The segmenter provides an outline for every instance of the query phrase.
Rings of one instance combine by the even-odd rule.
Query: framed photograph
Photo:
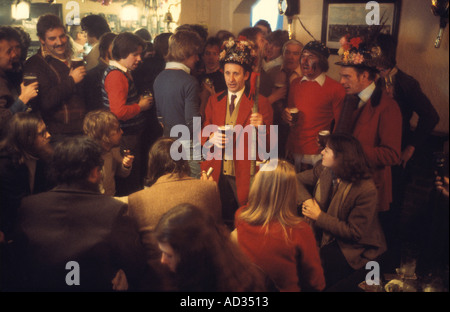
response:
[[[365,8],[369,1],[335,0],[324,0],[322,34],[322,40],[333,54],[337,54],[337,52],[340,47],[339,40],[351,30],[354,31],[364,30],[370,27],[367,22],[366,17],[373,18],[373,7]],[[382,32],[392,34],[396,40],[398,36],[398,27],[399,23],[401,0],[379,0],[373,2],[379,5],[379,21],[384,24]]]

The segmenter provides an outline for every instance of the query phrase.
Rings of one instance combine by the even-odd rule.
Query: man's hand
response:
[[[141,111],[145,111],[150,109],[152,105],[153,101],[153,97],[141,97],[139,102],[138,104],[140,107]]]
[[[129,287],[128,284],[126,276],[123,270],[121,268],[116,274],[112,281],[111,280],[113,290],[118,291],[127,291]]]
[[[215,89],[214,85],[208,85],[207,83],[203,82],[202,85],[203,88],[202,91],[206,91],[209,97],[210,96],[211,96],[215,94]]]
[[[318,205],[315,199],[310,199],[305,201],[304,201],[302,205],[302,211],[303,215],[313,220],[317,220],[321,212],[320,206]]]
[[[440,176],[436,176],[436,179],[435,184],[437,189],[441,191],[441,193],[447,197],[449,197],[449,177],[443,177],[443,182]]]
[[[124,168],[128,169],[131,168],[135,157],[134,155],[128,154],[131,152],[128,150],[126,150],[126,154],[123,158],[122,164]]]
[[[86,74],[86,70],[85,66],[80,66],[78,67],[70,70],[69,76],[71,76],[76,84],[77,84],[83,80]]]
[[[27,104],[29,101],[30,100],[38,95],[38,82],[35,82],[25,86],[23,82],[20,86],[21,88],[21,93],[19,97],[20,100],[25,104]]]
[[[221,134],[223,133],[219,131],[215,131],[217,132],[212,133],[209,138],[209,142],[213,144],[217,147],[223,149],[221,148],[225,148],[225,144],[227,144],[228,140],[228,139],[225,134]]]
[[[282,117],[281,115],[283,121],[288,124],[291,125],[292,117],[291,112],[290,114],[289,108],[285,108],[282,113]]]
[[[253,126],[257,127],[263,125],[263,115],[259,113],[252,113],[250,117],[250,124]]]
[[[207,181],[214,181],[213,177],[212,176],[211,174],[208,178],[207,173],[207,172],[203,170],[201,173],[201,175],[200,180]]]
[[[407,163],[411,158],[413,155],[415,151],[415,147],[410,145],[409,144],[402,152],[402,154],[400,160],[400,164],[405,168]]]

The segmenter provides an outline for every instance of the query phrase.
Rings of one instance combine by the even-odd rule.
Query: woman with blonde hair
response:
[[[314,235],[311,228],[297,213],[297,181],[294,167],[284,160],[280,160],[276,168],[267,168],[258,172],[250,189],[248,205],[240,208],[236,213],[235,218],[237,241],[242,250],[248,255],[253,262],[263,269],[274,282],[280,291],[321,291],[326,285]]]

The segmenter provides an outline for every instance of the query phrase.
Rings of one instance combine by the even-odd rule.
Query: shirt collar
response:
[[[235,105],[237,105],[238,102],[239,104],[240,99],[242,96],[245,90],[245,86],[244,88],[241,88],[243,89],[235,93],[233,93],[229,91],[228,94],[228,99],[231,104],[231,97],[232,95],[236,95]]]
[[[368,102],[374,91],[376,87],[375,83],[373,81],[369,86],[359,93],[358,95],[360,99],[363,103],[362,104],[361,102],[359,107]]]
[[[119,68],[120,70],[126,73],[128,72],[128,69],[115,60],[110,60],[109,63],[109,65]]]
[[[190,74],[191,70],[189,67],[182,63],[176,62],[167,62],[166,65],[165,69],[176,69],[185,71],[188,74]]]
[[[309,79],[305,76],[303,76],[302,81],[315,81],[322,87],[324,85],[326,78],[326,77],[325,73],[321,73],[319,76],[314,79],[311,80]]]

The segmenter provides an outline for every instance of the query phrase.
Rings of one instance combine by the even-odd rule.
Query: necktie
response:
[[[236,95],[232,95],[231,98],[231,102],[229,107],[230,115],[230,116],[232,115],[235,108],[235,100],[237,96]]]

